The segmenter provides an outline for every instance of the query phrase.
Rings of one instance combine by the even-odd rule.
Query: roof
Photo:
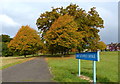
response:
[[[108,46],[119,47],[120,47],[120,43],[112,43],[110,44],[106,45]]]

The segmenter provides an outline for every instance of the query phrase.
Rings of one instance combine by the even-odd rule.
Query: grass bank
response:
[[[78,70],[78,60],[74,58],[76,57],[74,56],[72,57],[63,57],[65,58],[57,57],[47,57],[46,59],[50,68],[51,68],[51,71],[54,77],[53,76],[53,80],[60,82],[85,82],[85,80],[81,80],[78,76],[77,78]],[[100,62],[97,62],[97,82],[118,82],[118,52],[100,52]],[[89,77],[92,79],[93,74],[92,73],[92,61],[81,60],[81,74]]]
[[[18,64],[31,60],[35,58],[36,57],[32,57],[24,58],[24,56],[15,56],[17,57],[13,56],[15,57],[0,57],[0,70],[10,67],[14,65]]]

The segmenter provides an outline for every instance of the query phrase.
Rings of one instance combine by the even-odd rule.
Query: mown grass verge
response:
[[[63,57],[65,58],[57,57],[47,57],[46,59],[53,75],[53,80],[60,82],[89,82],[81,79],[77,76],[78,72],[78,60],[74,58],[76,57],[74,56],[72,57]],[[97,62],[97,82],[118,82],[118,52],[100,52],[100,62]],[[92,61],[82,60],[81,61],[81,74],[89,77],[92,79],[93,78],[92,67]]]

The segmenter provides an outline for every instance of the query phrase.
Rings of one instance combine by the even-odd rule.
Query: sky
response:
[[[63,6],[64,7],[68,6],[71,3],[76,4],[81,8],[82,8],[87,11],[86,12],[90,10],[91,7],[96,7],[96,9],[104,21],[104,24],[105,28],[101,29],[99,34],[101,39],[101,41],[106,42],[104,43],[108,44],[112,42],[114,43],[118,42],[118,1],[116,0],[109,0],[109,3],[108,0],[98,0],[94,1],[86,0],[87,1],[83,0],[79,1],[75,0],[46,0],[42,1],[34,0],[2,0],[2,3],[0,3],[0,28],[1,26],[0,34],[6,34],[12,36],[10,37],[14,37],[22,25],[28,25],[33,28],[37,30],[38,32],[38,29],[36,25],[36,21],[40,14],[45,12],[46,11],[50,11],[52,6],[54,8]]]

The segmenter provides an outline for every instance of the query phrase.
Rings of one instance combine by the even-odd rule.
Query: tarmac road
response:
[[[15,65],[6,69],[2,70],[2,82],[52,82],[51,79],[52,77],[49,71],[48,66],[43,57],[37,57],[37,58],[23,63]]]

